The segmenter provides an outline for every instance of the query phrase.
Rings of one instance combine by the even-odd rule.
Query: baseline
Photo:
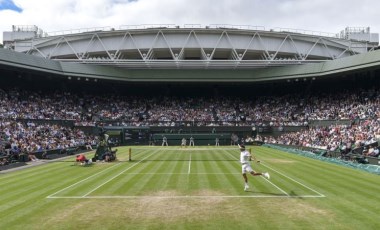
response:
[[[53,199],[132,199],[147,198],[168,199],[176,199],[187,198],[185,199],[196,198],[206,199],[215,198],[322,198],[325,196],[313,195],[260,195],[232,195],[210,196],[195,196],[190,195],[178,196],[122,196],[116,195],[118,196],[84,196],[86,197],[78,196],[62,196],[48,197],[46,198]]]

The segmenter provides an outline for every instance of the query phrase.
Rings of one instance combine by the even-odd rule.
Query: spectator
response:
[[[2,157],[4,158],[1,158],[0,162],[0,166],[4,166],[9,164],[9,162],[7,158],[6,157]]]
[[[29,161],[31,161],[36,162],[34,161],[39,161],[39,160],[31,151],[30,153],[29,151],[28,156]]]

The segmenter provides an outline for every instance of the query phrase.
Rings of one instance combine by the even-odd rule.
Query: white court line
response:
[[[206,199],[219,198],[321,198],[325,196],[313,195],[288,195],[290,196],[284,195],[241,195],[209,196],[199,196],[185,195],[183,196],[88,196],[84,197],[80,196],[64,196],[48,197],[46,198],[53,199],[132,199],[147,198],[168,199],[181,199],[187,198],[185,199],[194,198],[202,198]]]
[[[155,153],[152,153],[150,154],[134,164],[130,167],[129,167],[113,177],[106,181],[90,191],[81,197],[85,197],[98,189],[107,183],[124,173],[126,171],[132,168],[145,159],[149,157]]]
[[[56,194],[69,188],[74,186],[107,170],[119,164],[117,164],[107,169],[93,175],[83,180],[82,180],[46,197],[50,199],[84,199],[82,198],[91,199],[110,199],[145,198],[161,198],[165,199],[172,198],[208,198],[206,199],[213,198],[248,198],[320,198],[326,196],[289,177],[267,166],[265,166],[280,174],[288,178],[297,183],[298,183],[315,192],[320,195],[290,195],[286,193],[286,191],[284,195],[268,195],[234,196],[175,196],[87,196],[89,194],[123,173],[129,169],[135,166],[135,165],[125,170],[109,180],[83,196],[53,196]],[[195,175],[198,174],[234,174],[239,175],[242,173],[191,173]],[[129,173],[132,174],[174,174],[172,173]],[[271,184],[276,187],[282,192],[284,191],[278,187],[271,182],[267,180]],[[173,173],[176,174],[183,174],[185,175],[190,173]],[[228,152],[231,155],[236,159],[239,159],[235,157],[235,156]],[[136,163],[136,164],[148,157],[148,156]],[[150,157],[153,153],[149,155]]]
[[[285,177],[301,185],[302,186],[303,186],[308,189],[318,194],[322,197],[324,197],[326,196],[317,191],[311,188],[306,185],[305,185],[302,183],[297,181],[274,169],[263,163],[260,163],[264,166],[272,170]]]
[[[282,192],[288,196],[291,196],[289,194],[278,186],[273,183],[269,180],[267,178],[263,177],[264,179],[275,187]]]
[[[174,147],[168,146],[170,147],[162,146],[153,146],[151,147],[134,147],[131,149],[140,150],[150,150],[154,149],[156,150],[175,151],[201,151],[220,150],[234,150],[239,149],[236,147],[209,147],[204,148],[198,147],[185,147],[187,148],[179,147]]]
[[[266,177],[260,176],[263,178],[273,186],[283,193],[287,196],[291,196],[290,195],[278,186],[276,185],[272,182],[265,178]],[[238,158],[230,153],[231,152],[227,152],[235,158],[235,159],[239,160],[239,158]],[[237,164],[238,162],[240,166],[240,164],[238,161]]]
[[[144,174],[149,175],[188,175],[189,173],[126,173],[124,174],[131,175],[146,175]],[[191,176],[192,175],[241,175],[241,173],[190,173]]]
[[[58,191],[48,196],[47,198],[50,198],[56,194],[61,192],[78,184],[83,182],[84,181],[85,181],[102,173],[103,172],[107,171],[112,168],[118,165],[123,162],[117,162],[119,163],[115,164],[112,166],[101,171],[86,178],[73,184]]]
[[[121,161],[120,163],[115,164],[112,166],[106,169],[101,171],[86,178],[75,183],[60,190],[48,196],[47,198],[50,198],[56,194],[61,192],[76,185],[85,181],[102,173],[109,170],[110,169],[116,166],[120,165]]]

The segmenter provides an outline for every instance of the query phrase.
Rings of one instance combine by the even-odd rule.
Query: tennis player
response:
[[[266,173],[255,172],[252,168],[250,163],[251,159],[253,156],[246,150],[244,145],[238,145],[240,149],[241,153],[240,154],[240,161],[242,165],[242,173],[245,183],[244,191],[246,191],[249,189],[248,180],[246,173],[248,172],[249,173],[253,176],[259,176],[261,175],[268,179],[270,179],[270,177],[269,173],[265,172]]]

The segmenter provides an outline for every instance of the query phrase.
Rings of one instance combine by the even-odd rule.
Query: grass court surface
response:
[[[74,165],[74,157],[69,158],[17,171],[0,174],[0,229],[375,229],[380,227],[379,215],[380,211],[380,177],[376,175],[264,147],[248,147],[262,163],[252,162],[253,169],[260,172],[269,172],[271,176],[270,181],[261,176],[253,177],[248,174],[250,190],[245,193],[239,160],[239,151],[237,147],[160,147],[118,147],[118,161],[107,163],[95,163],[89,166]],[[132,148],[132,161],[128,161],[129,148]],[[95,152],[87,154],[90,159]]]

